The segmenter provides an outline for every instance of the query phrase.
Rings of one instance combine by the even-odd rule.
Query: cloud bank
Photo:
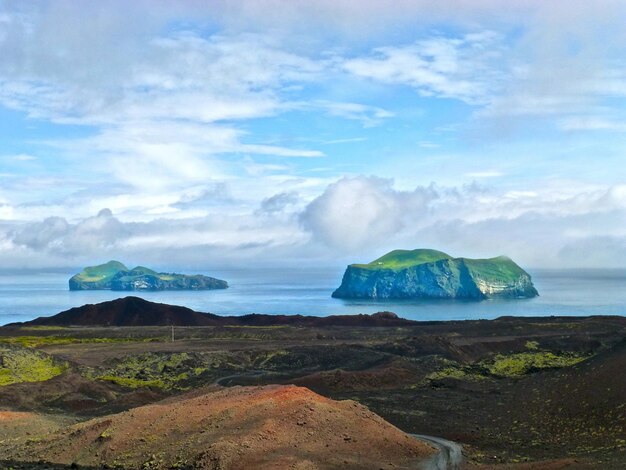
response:
[[[476,184],[462,187],[419,186],[409,191],[395,189],[392,180],[362,176],[341,179],[331,184],[316,198],[304,206],[295,193],[279,193],[262,201],[259,207],[245,214],[214,214],[199,218],[178,220],[165,217],[146,222],[123,222],[107,209],[72,224],[62,217],[49,217],[40,222],[0,226],[0,249],[20,254],[21,263],[29,264],[33,258],[66,265],[93,260],[95,252],[99,260],[115,257],[198,267],[236,265],[253,259],[274,265],[287,265],[291,263],[333,264],[347,260],[365,261],[393,248],[435,247],[457,255],[484,257],[506,254],[532,267],[568,266],[575,267],[622,266],[626,259],[626,245],[623,241],[626,228],[626,186],[616,186],[605,189],[574,192],[555,189],[532,195],[504,194]]]
[[[624,2],[462,0],[303,1],[257,0],[160,2],[107,2],[3,2],[0,6],[0,141],[0,254],[6,267],[68,266],[113,257],[179,264],[296,263],[335,263],[370,259],[391,248],[429,246],[472,257],[505,253],[532,266],[624,266],[626,181],[622,172],[626,121],[626,63],[624,57],[626,9]]]

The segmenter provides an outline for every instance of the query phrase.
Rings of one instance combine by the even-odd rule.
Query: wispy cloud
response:
[[[560,128],[567,131],[579,131],[583,130],[596,131],[609,131],[626,132],[626,120],[620,121],[617,120],[604,118],[600,116],[584,116],[580,117],[571,117],[562,119],[559,123]]]
[[[344,102],[337,102],[321,100],[311,103],[312,106],[321,108],[331,115],[362,122],[365,127],[371,127],[381,124],[383,120],[393,117],[394,113],[379,107],[366,105],[358,103]]]
[[[21,162],[32,161],[37,160],[37,157],[27,154],[17,154],[19,155],[14,155],[10,156],[11,159],[17,161],[23,161]]]
[[[323,140],[322,144],[327,145],[350,143],[362,142],[367,140],[367,138],[363,137],[355,137],[353,138],[336,139],[324,141]]]
[[[489,31],[479,32],[456,38],[437,36],[421,40],[413,44],[399,47],[377,47],[369,57],[359,57],[348,60],[342,65],[347,71],[357,76],[385,83],[409,86],[415,88],[421,95],[458,99],[469,104],[484,104],[493,92],[493,88],[501,86],[499,81],[503,78],[495,63],[502,58],[502,38],[496,33]]]

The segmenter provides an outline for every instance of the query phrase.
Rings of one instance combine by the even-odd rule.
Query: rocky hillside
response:
[[[88,267],[70,278],[69,283],[70,290],[98,290],[107,289],[119,291],[164,290],[194,290],[223,289],[228,287],[228,282],[203,275],[189,275],[169,273],[159,273],[151,269],[140,266],[130,269],[120,262],[113,260],[98,266]]]
[[[346,326],[361,327],[394,327],[414,324],[414,321],[404,319],[391,312],[380,312],[369,315],[365,314],[322,317],[295,315],[280,315],[252,314],[240,316],[221,316],[209,313],[197,312],[185,307],[152,302],[133,296],[73,308],[48,317],[42,317],[26,322],[10,325],[6,327],[25,326],[167,326],[263,326],[288,325],[314,327]]]
[[[49,317],[41,317],[23,324],[33,326],[166,326],[170,325],[177,326],[214,326],[221,323],[221,317],[212,314],[197,312],[186,307],[150,302],[138,297],[131,296],[95,304],[89,304],[67,310]]]
[[[95,467],[137,469],[141,468],[262,469],[377,469],[382,468],[409,469],[420,468],[420,463],[434,454],[434,449],[399,430],[354,401],[332,401],[301,387],[272,385],[261,387],[237,387],[207,394],[195,393],[78,424],[61,431],[54,431],[47,435],[0,444],[0,459],[23,461],[37,461]]]
[[[527,298],[539,295],[532,283],[531,276],[510,259],[503,256],[487,259],[454,258],[442,252],[433,250],[420,249],[411,251],[403,250],[396,250],[368,264],[352,264],[345,270],[341,286],[331,295],[337,298],[399,299],[410,298],[484,299],[497,297],[512,298]]]

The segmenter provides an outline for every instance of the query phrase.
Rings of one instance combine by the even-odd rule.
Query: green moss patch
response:
[[[500,377],[518,377],[537,370],[553,368],[560,368],[570,366],[578,363],[588,358],[588,356],[571,353],[557,354],[552,352],[540,351],[535,352],[526,352],[507,355],[497,355],[492,359],[481,362],[490,374]]]
[[[140,355],[129,356],[118,362],[112,367],[94,374],[93,379],[109,381],[130,388],[149,387],[170,390],[176,389],[181,390],[189,388],[189,381],[203,374],[208,369],[195,358],[187,353],[161,354],[156,353],[149,353]]]
[[[530,351],[526,352],[507,354],[499,354],[489,359],[467,365],[443,359],[434,371],[425,376],[424,381],[420,384],[449,379],[468,381],[488,380],[495,377],[510,378],[520,377],[544,369],[556,369],[571,366],[584,360],[591,356],[574,353],[563,353],[538,350],[537,342],[531,342],[525,346]]]
[[[11,346],[0,346],[0,386],[4,386],[17,383],[26,382],[38,382],[48,380],[63,373],[68,368],[67,364],[56,361],[52,357],[41,352],[28,349]]]
[[[146,342],[162,340],[162,338],[108,338],[104,337],[90,338],[80,338],[65,336],[27,336],[20,336],[0,338],[0,343],[14,344],[24,347],[34,348],[51,345],[60,345],[86,343],[116,343],[139,342]]]
[[[426,376],[426,380],[433,381],[445,379],[473,380],[483,380],[487,378],[482,375],[476,373],[466,368],[458,367],[446,367],[442,369],[431,373]]]
[[[451,360],[441,358],[437,358],[437,362],[438,362],[436,370],[426,375],[420,385],[448,379],[453,379],[467,381],[476,381],[488,379],[488,375],[484,374],[484,370],[480,367],[472,365],[463,365]]]

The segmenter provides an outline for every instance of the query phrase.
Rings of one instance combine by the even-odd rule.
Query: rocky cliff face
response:
[[[84,281],[80,279],[76,275],[69,279],[69,288],[71,291],[82,290],[106,290],[111,289],[110,284],[110,280],[90,281]]]
[[[190,290],[223,289],[228,287],[226,281],[210,277],[199,275],[177,275],[171,279],[163,279],[158,276],[149,274],[143,274],[138,276],[122,276],[115,278],[111,282],[111,289],[119,291],[160,290]]]
[[[507,258],[477,261],[460,258],[451,258],[400,269],[373,269],[368,265],[350,265],[345,271],[341,285],[331,296],[338,298],[389,299],[425,298],[432,299],[473,299],[477,300],[495,297],[506,298],[533,297],[538,295],[528,274]]]

